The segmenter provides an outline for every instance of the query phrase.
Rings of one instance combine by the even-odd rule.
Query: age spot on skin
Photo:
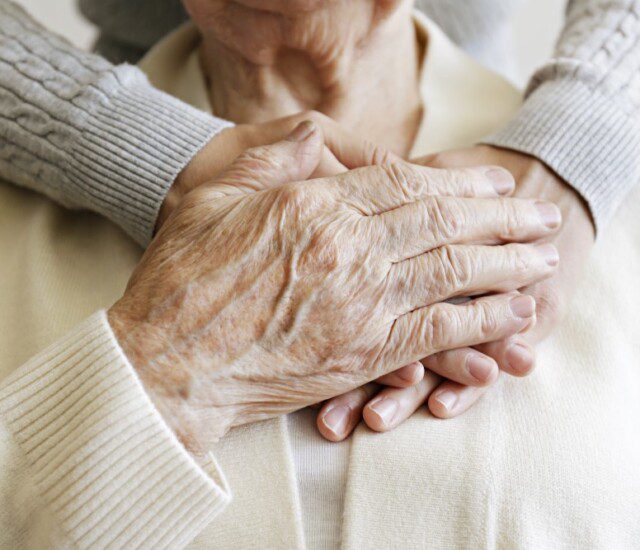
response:
[[[177,390],[178,395],[184,400],[185,400],[189,399],[190,395],[190,389],[188,385],[183,384],[178,387]]]

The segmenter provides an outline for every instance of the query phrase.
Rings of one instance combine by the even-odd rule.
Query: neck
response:
[[[325,113],[362,137],[383,145],[404,157],[409,153],[422,115],[422,107],[419,91],[419,67],[421,54],[409,5],[404,5],[391,14],[377,14],[375,4],[350,1],[345,3],[331,2],[320,12],[307,13],[279,22],[284,31],[276,48],[253,42],[245,46],[237,41],[223,40],[217,32],[205,33],[201,51],[202,64],[209,83],[211,104],[216,115],[241,123],[257,123],[313,109]],[[355,8],[371,12],[349,12]],[[243,30],[251,35],[251,28]]]

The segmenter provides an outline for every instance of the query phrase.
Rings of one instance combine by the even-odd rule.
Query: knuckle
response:
[[[478,188],[480,184],[479,174],[477,169],[464,168],[466,169],[456,170],[458,181],[458,194],[462,194],[470,197],[478,195]]]
[[[451,201],[439,196],[433,196],[427,203],[427,214],[432,228],[432,232],[436,238],[448,242],[453,240],[460,232],[463,221],[461,214]]]
[[[436,250],[437,271],[440,275],[441,293],[449,296],[453,294],[468,288],[471,283],[473,276],[473,268],[471,258],[459,248],[455,248],[449,245],[445,245]]]
[[[379,168],[381,175],[387,179],[391,185],[395,187],[402,195],[407,202],[412,202],[417,197],[422,195],[426,187],[426,181],[424,176],[421,171],[416,169],[407,163],[390,163],[386,164],[381,164]]]
[[[475,303],[473,314],[477,320],[478,324],[479,334],[480,338],[490,338],[497,333],[500,327],[500,322],[496,313],[489,303],[480,301]]]
[[[517,280],[525,280],[527,276],[531,274],[531,253],[528,246],[524,245],[514,245],[509,248],[511,253],[510,258],[509,266],[508,266]]]
[[[516,199],[506,198],[498,199],[498,211],[502,224],[502,231],[501,238],[506,241],[516,240],[521,228],[526,225],[526,221],[521,202]]]
[[[439,351],[450,348],[452,340],[459,331],[460,325],[460,320],[449,307],[437,307],[432,309],[425,322],[424,331],[424,340],[430,343],[430,348],[434,351]]]
[[[471,194],[475,187],[475,175],[473,171],[469,169],[455,169],[451,170],[443,170],[445,189],[443,190],[457,196]]]

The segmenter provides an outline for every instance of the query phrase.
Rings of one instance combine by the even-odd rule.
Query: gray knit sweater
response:
[[[95,55],[81,52],[33,22],[24,11],[8,0],[0,0],[0,175],[7,180],[38,190],[67,206],[92,210],[109,217],[143,245],[150,239],[160,205],[172,181],[193,156],[226,123],[195,110],[152,88],[135,66],[115,66]],[[573,0],[568,3],[566,24],[554,55],[531,79],[521,111],[507,126],[484,141],[530,154],[544,161],[577,190],[588,202],[598,226],[604,225],[631,187],[640,180],[640,0]],[[178,0],[80,0],[82,10],[103,29],[97,48],[113,60],[136,60],[152,44],[186,17]],[[422,0],[419,5],[462,47],[494,69],[505,71],[510,61],[508,22],[523,0]]]

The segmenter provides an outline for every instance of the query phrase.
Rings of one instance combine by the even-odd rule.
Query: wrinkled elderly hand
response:
[[[325,177],[340,174],[350,169],[398,161],[400,159],[385,149],[348,132],[332,119],[317,111],[308,111],[264,123],[238,125],[227,129],[214,136],[206,146],[195,156],[178,177],[170,189],[159,212],[156,227],[157,232],[184,197],[199,186],[208,183],[227,168],[239,156],[250,149],[279,141],[289,135],[291,131],[304,121],[311,121],[318,125],[323,133],[325,144],[320,161],[313,174],[314,177]],[[418,362],[414,362],[382,378],[378,382],[398,387],[404,387],[420,382],[424,373],[424,367]]]
[[[560,322],[594,243],[594,228],[587,206],[575,191],[539,161],[532,157],[512,151],[488,146],[478,146],[469,149],[442,153],[417,162],[438,168],[456,168],[486,164],[502,166],[512,173],[517,183],[515,197],[552,201],[561,209],[563,222],[561,229],[547,238],[558,248],[561,261],[557,273],[552,277],[536,284],[525,287],[521,291],[534,297],[537,305],[537,323],[524,333],[506,339],[469,348],[447,351],[429,357],[422,362],[430,371],[415,389],[386,389],[378,393],[378,387],[370,386],[337,398],[325,404],[318,418],[319,430],[330,440],[344,439],[353,429],[362,413],[366,422],[373,430],[386,431],[397,426],[427,400],[431,412],[438,417],[447,418],[461,414],[475,403],[498,377],[499,369],[512,375],[523,376],[531,372],[535,363],[533,346],[545,338]],[[336,408],[344,406],[344,401],[348,401],[351,419],[337,434],[327,425],[340,415]],[[450,379],[444,383],[434,372]]]
[[[318,167],[324,143],[317,126],[309,123],[299,126],[288,140],[245,153],[224,175],[187,195],[144,255],[123,296],[108,313],[116,337],[162,415],[189,449],[200,450],[233,427],[287,413],[356,387],[438,351],[496,340],[518,333],[533,321],[535,300],[512,293],[479,298],[462,306],[442,302],[450,297],[495,291],[508,292],[554,274],[553,249],[524,244],[498,246],[464,245],[460,243],[539,239],[554,232],[544,221],[537,201],[497,198],[495,169],[444,171],[407,164],[359,169],[336,177],[304,181]]]
[[[327,116],[315,111],[309,111],[261,124],[243,124],[226,129],[212,138],[181,172],[167,194],[159,213],[156,230],[158,230],[184,197],[199,186],[210,181],[227,168],[236,158],[249,149],[274,143],[285,138],[301,123],[308,120],[312,121],[320,127],[324,136],[326,146],[314,173],[315,177],[326,177],[346,171],[346,168],[356,168],[385,162],[394,156],[386,151],[349,133]]]

